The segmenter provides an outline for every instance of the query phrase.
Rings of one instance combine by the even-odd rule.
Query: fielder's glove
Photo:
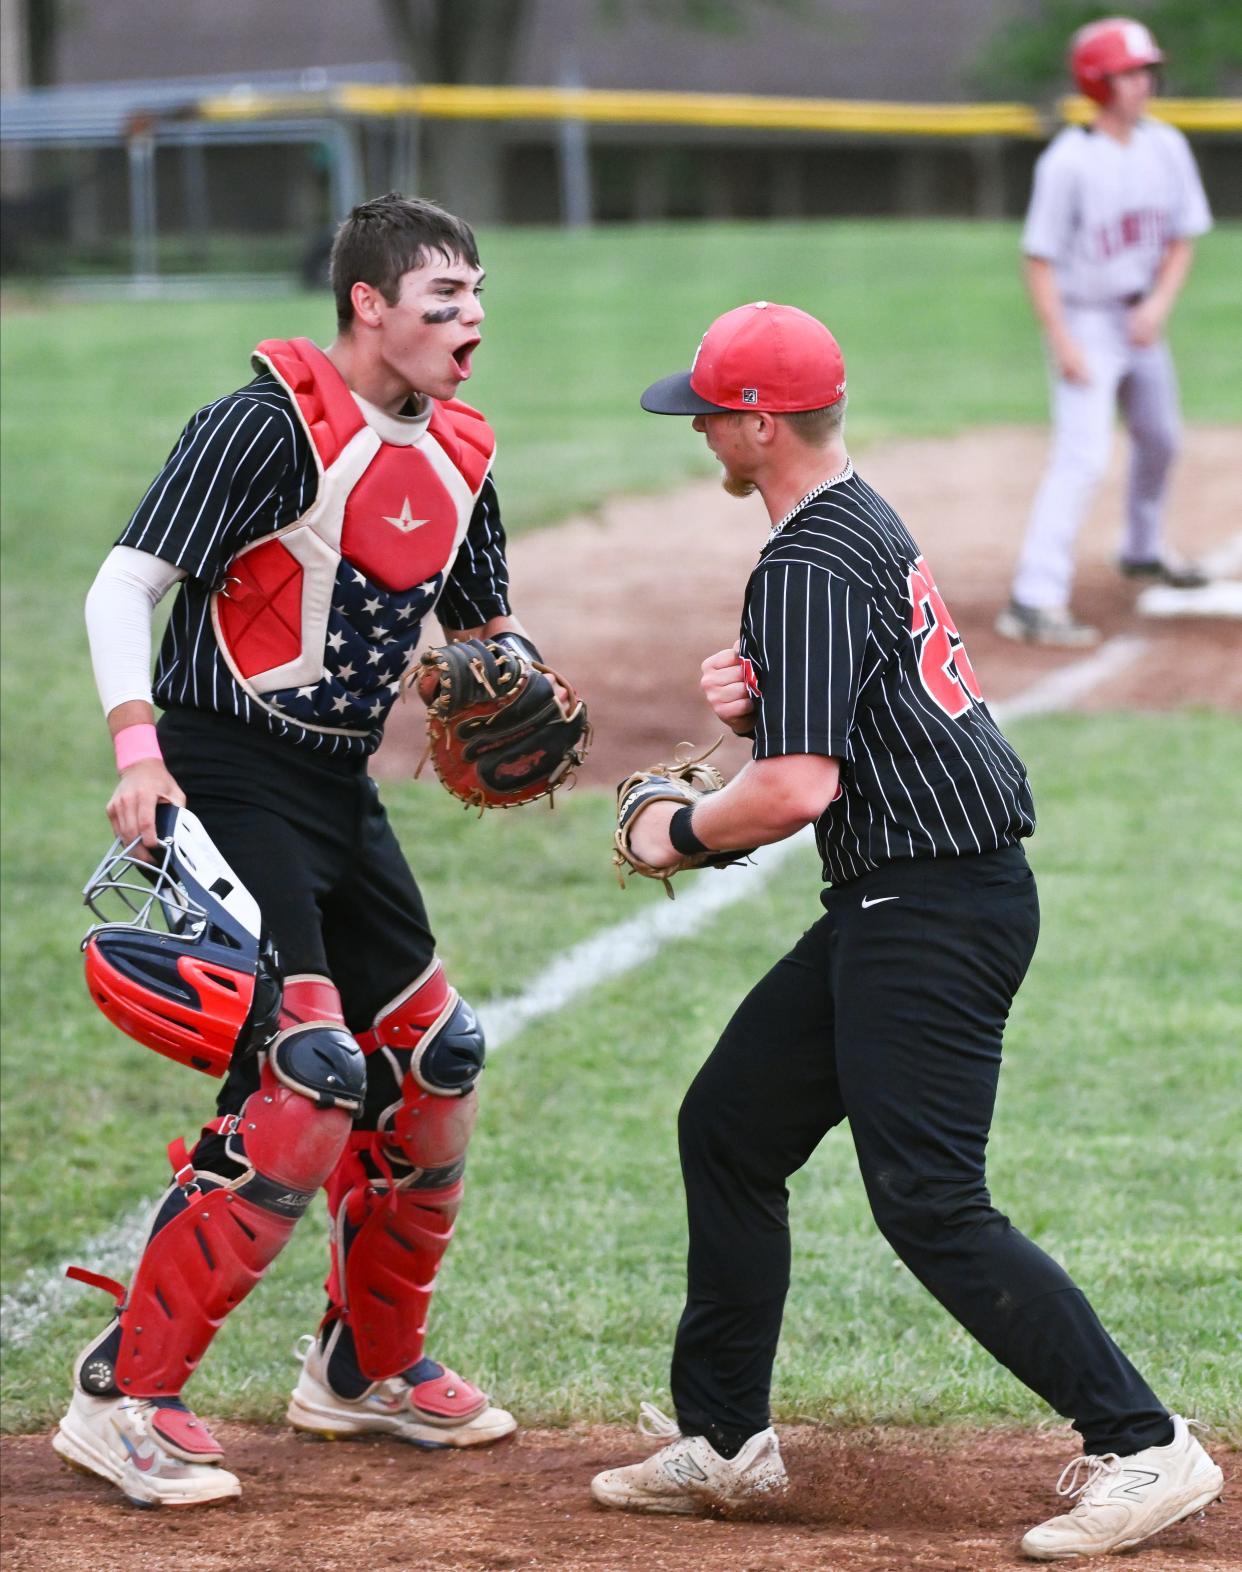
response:
[[[704,867],[723,868],[746,860],[754,849],[734,850],[711,850],[679,855],[676,861],[664,867],[653,866],[636,855],[630,844],[630,836],[636,820],[652,803],[663,801],[691,807],[705,796],[724,788],[724,778],[718,770],[704,762],[720,741],[697,757],[677,758],[670,764],[658,763],[648,769],[636,771],[620,783],[617,789],[617,825],[614,835],[613,862],[623,888],[626,870],[662,881],[667,895],[673,899],[671,878],[682,871]]]
[[[470,807],[509,807],[552,794],[584,759],[591,736],[585,704],[556,673],[536,659],[533,647],[516,635],[504,634],[488,640],[470,639],[427,650],[405,680],[405,691],[412,685],[427,706],[428,747],[418,771],[429,756],[442,785]],[[568,692],[567,705],[557,699],[558,684]]]

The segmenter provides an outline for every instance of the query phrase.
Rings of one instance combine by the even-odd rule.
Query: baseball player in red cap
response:
[[[1164,543],[1164,505],[1169,475],[1180,441],[1177,383],[1163,329],[1191,266],[1194,238],[1211,228],[1210,212],[1192,153],[1180,130],[1145,115],[1163,55],[1146,25],[1128,18],[1109,18],[1080,29],[1071,43],[1070,64],[1079,89],[1098,106],[1091,126],[1063,128],[1039,159],[1023,237],[1027,285],[1046,336],[1052,371],[1053,451],[1032,509],[1008,604],[997,619],[997,631],[1013,639],[1073,647],[1094,643],[1099,633],[1075,619],[1069,610],[1075,537],[1109,458],[1114,411],[1119,405],[1132,442],[1121,571],[1186,588],[1206,582],[1202,570],[1169,554]]]
[[[643,1462],[598,1474],[592,1493],[605,1506],[686,1514],[778,1493],[787,1479],[769,1412],[770,1381],[791,1265],[786,1183],[832,1128],[847,1119],[875,1221],[902,1261],[974,1338],[1081,1431],[1085,1449],[1062,1478],[1074,1509],[1029,1531],[1022,1548],[1039,1560],[1120,1550],[1209,1503],[1222,1489],[1222,1475],[1180,1418],[1169,1413],[1107,1333],[1077,1285],[990,1202],[984,1163],[1008,1012],[1035,948],[1039,920],[1035,881],[1020,845],[1035,823],[1025,767],[994,722],[928,561],[894,511],[854,470],[842,436],[847,382],[840,347],[823,323],[794,308],[760,301],[725,314],[706,333],[691,369],[649,386],[641,404],[654,413],[689,415],[721,464],[729,493],[760,493],[772,525],[746,589],[738,642],[704,662],[703,690],[717,718],[753,742],[753,758],[728,785],[685,806],[655,800],[630,822],[630,847],[653,870],[675,868],[678,858],[778,842],[813,822],[824,871],[823,914],[743,1000],[683,1101],[678,1128],[689,1221],[688,1290],[670,1372],[676,1422],[644,1403],[639,1428],[665,1443]]]

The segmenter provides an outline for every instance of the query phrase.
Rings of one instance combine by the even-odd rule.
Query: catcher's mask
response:
[[[258,905],[224,860],[197,818],[185,809],[162,803],[155,814],[160,847],[144,861],[139,842],[115,842],[84,889],[84,901],[98,920],[82,940],[88,989],[102,1012],[127,1035],[179,1062],[218,1077],[224,1074],[234,1053],[256,1052],[276,1034],[282,985],[274,947],[263,935]]]

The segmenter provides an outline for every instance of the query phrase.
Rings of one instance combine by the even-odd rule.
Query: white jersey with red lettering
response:
[[[1039,159],[1022,239],[1024,254],[1053,262],[1062,303],[1074,306],[1106,306],[1149,292],[1170,240],[1200,236],[1211,227],[1211,214],[1195,162],[1183,133],[1166,123],[1144,118],[1124,143],[1094,128],[1067,127],[1058,134]]]
[[[1131,315],[1153,288],[1171,243],[1193,239],[1211,228],[1211,214],[1190,147],[1180,130],[1159,121],[1143,118],[1124,141],[1098,128],[1067,128],[1058,134],[1039,160],[1022,239],[1025,255],[1053,265],[1065,328],[1085,363],[1086,380],[1069,380],[1052,368],[1053,450],[1032,509],[1011,592],[1017,607],[1036,613],[1063,613],[1071,596],[1076,536],[1109,459],[1116,410],[1120,407],[1133,444],[1120,555],[1123,563],[1147,568],[1165,560],[1164,504],[1169,474],[1180,443],[1179,397],[1173,362],[1163,335],[1137,343]]]

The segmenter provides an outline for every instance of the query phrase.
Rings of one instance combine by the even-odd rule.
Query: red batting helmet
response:
[[[1075,33],[1070,46],[1069,63],[1078,88],[1086,96],[1101,104],[1108,103],[1111,91],[1108,79],[1115,74],[1141,67],[1162,64],[1164,56],[1146,25],[1132,18],[1114,17],[1088,24]]]
[[[217,1077],[225,1074],[234,1051],[262,1047],[276,1033],[281,991],[275,953],[262,931],[259,907],[223,859],[194,814],[163,803],[157,809],[158,848],[150,862],[137,855],[139,845],[116,842],[86,886],[83,898],[99,921],[83,939],[88,990],[103,1013],[125,1033],[166,1056]]]

